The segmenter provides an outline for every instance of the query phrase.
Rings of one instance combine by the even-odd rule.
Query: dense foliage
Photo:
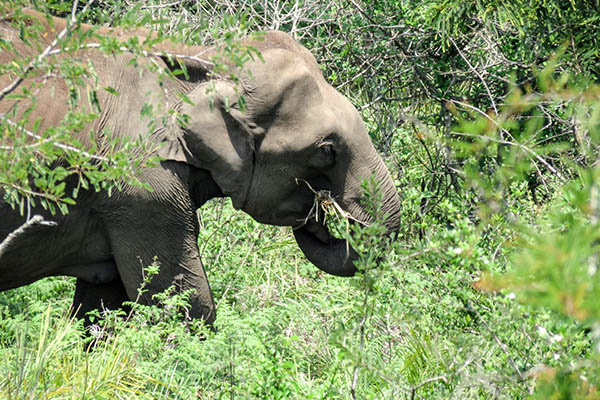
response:
[[[93,4],[83,18],[100,25],[144,24],[193,43],[230,43],[249,30],[280,29],[291,33],[314,53],[331,83],[354,101],[394,176],[402,201],[403,228],[392,241],[380,238],[378,224],[352,233],[363,273],[347,280],[323,275],[301,256],[288,230],[261,225],[234,211],[228,201],[215,201],[201,209],[202,226],[199,244],[218,307],[216,333],[180,323],[186,296],[160,296],[160,307],[135,306],[130,316],[105,315],[94,351],[86,352],[80,324],[65,318],[75,284],[67,278],[55,278],[0,294],[0,398],[371,398],[375,399],[566,398],[598,398],[600,339],[598,256],[600,206],[598,144],[600,137],[600,43],[600,3],[596,0],[362,1],[358,0],[267,2],[250,0],[117,2],[105,0]],[[0,185],[10,173],[19,173],[28,163],[0,149]],[[36,5],[56,15],[70,16],[72,3],[53,1]],[[50,145],[47,162],[36,170],[55,173],[43,166],[64,153]],[[365,185],[371,196],[376,211],[377,188]],[[4,128],[10,139],[18,143],[18,131]],[[78,151],[72,165],[88,166]],[[72,125],[54,136],[62,143]],[[122,163],[118,174],[127,174],[131,167]],[[340,234],[352,234],[339,225]]]

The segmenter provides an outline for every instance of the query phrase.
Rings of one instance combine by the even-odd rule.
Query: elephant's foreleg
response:
[[[138,188],[128,188],[119,195],[110,199],[102,216],[112,255],[116,263],[118,272],[130,299],[138,299],[138,288],[143,284],[146,290],[139,298],[140,304],[154,304],[153,295],[169,290],[173,293],[189,293],[189,307],[185,307],[185,316],[204,320],[209,326],[215,320],[216,310],[209,284],[201,262],[197,244],[199,229],[195,204],[190,197],[190,188],[188,184],[190,170],[178,163],[161,164],[164,168],[142,169],[139,174],[155,189],[152,193]],[[159,266],[157,274],[149,278],[146,271],[147,267],[155,263]]]
[[[153,264],[156,255],[159,265],[159,273],[151,278],[145,286],[147,290],[138,300],[143,304],[153,304],[152,295],[163,292],[173,286],[176,294],[190,290],[189,307],[186,311],[187,317],[203,319],[208,326],[214,322],[216,315],[216,309],[209,284],[199,256],[196,242],[197,232],[186,232],[184,228],[168,226],[174,221],[164,219],[161,226],[149,228],[144,226],[137,226],[132,222],[132,227],[125,230],[110,228],[111,243],[119,274],[126,288],[130,298],[137,298],[138,289],[147,278],[143,268]],[[152,220],[160,220],[160,214],[155,214]],[[157,232],[153,237],[145,232]]]
[[[117,278],[107,283],[97,284],[91,283],[79,278],[77,280],[75,293],[73,301],[73,309],[76,317],[84,320],[84,326],[88,327],[92,323],[86,314],[91,311],[96,310],[113,310],[124,307],[122,303],[129,300],[127,293],[121,280],[117,274]]]

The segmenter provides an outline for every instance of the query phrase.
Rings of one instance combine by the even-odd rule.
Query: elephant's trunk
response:
[[[310,261],[320,269],[330,274],[338,276],[352,276],[357,271],[353,261],[357,259],[357,254],[348,244],[346,240],[331,237],[328,243],[324,243],[314,234],[305,228],[301,228],[294,231],[295,238],[299,246],[309,261]],[[328,236],[329,234],[324,226],[323,228]]]
[[[364,167],[355,172],[349,170],[344,191],[339,202],[343,209],[351,214],[356,220],[366,223],[372,222],[373,218],[366,210],[361,200],[362,196],[356,197],[357,193],[362,193],[360,186],[363,180],[370,177],[373,172],[379,184],[383,199],[380,209],[387,217],[385,224],[390,233],[398,230],[400,222],[400,203],[397,192],[390,174],[382,160],[373,149],[368,167]],[[307,258],[320,269],[330,274],[340,276],[353,276],[357,270],[353,263],[359,255],[348,244],[345,240],[335,238],[329,234],[325,225],[313,222],[300,229],[295,230],[294,234],[298,244]]]

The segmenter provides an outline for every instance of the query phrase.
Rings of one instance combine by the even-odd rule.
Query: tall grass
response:
[[[0,399],[71,399],[75,398],[106,399],[124,398],[151,399],[157,398],[148,389],[164,386],[161,382],[141,372],[136,368],[135,355],[126,346],[122,346],[113,340],[101,341],[89,352],[89,340],[84,340],[80,324],[69,317],[63,309],[58,315],[50,304],[42,315],[38,324],[28,322],[18,330],[14,343],[10,346],[3,346],[1,350],[2,356],[0,386]]]

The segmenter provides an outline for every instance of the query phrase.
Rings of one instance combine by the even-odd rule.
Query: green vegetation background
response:
[[[597,272],[600,205],[598,197],[599,71],[600,6],[597,1],[490,0],[372,1],[180,1],[118,2],[106,0],[94,4],[86,18],[91,22],[114,25],[153,19],[166,31],[196,43],[212,43],[225,34],[275,28],[293,33],[317,58],[330,82],[351,99],[363,115],[373,139],[392,171],[402,202],[403,228],[391,243],[366,230],[355,233],[356,246],[362,248],[361,275],[347,280],[326,275],[310,264],[297,249],[290,230],[261,225],[231,207],[230,201],[214,201],[201,209],[202,228],[198,242],[219,311],[215,333],[182,322],[186,296],[161,295],[159,307],[138,307],[125,319],[112,312],[104,317],[94,350],[88,351],[81,324],[67,317],[74,286],[72,278],[52,278],[0,294],[0,398],[13,399],[146,399],[331,399],[441,399],[598,398],[600,292]],[[38,5],[56,15],[68,15],[71,4],[53,1]]]

